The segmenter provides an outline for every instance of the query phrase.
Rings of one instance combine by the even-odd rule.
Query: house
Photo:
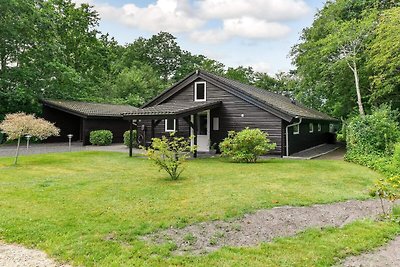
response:
[[[72,134],[72,141],[81,141],[85,145],[90,145],[89,138],[90,132],[96,130],[110,130],[113,134],[113,143],[123,143],[123,133],[130,128],[129,122],[123,119],[122,113],[133,112],[137,110],[137,108],[127,105],[118,105],[82,102],[75,101],[42,99],[43,113],[42,117],[47,120],[54,123],[60,130],[60,136],[56,137],[50,137],[46,142],[64,142],[68,141],[67,135]]]
[[[277,144],[276,149],[271,153],[285,156],[315,146],[325,143],[334,142],[333,126],[337,120],[325,114],[297,103],[284,96],[222,77],[203,71],[196,71],[160,94],[139,109],[124,114],[124,119],[132,123],[137,122],[139,141],[143,144],[149,144],[152,137],[160,137],[174,131],[179,135],[187,137],[194,136],[192,144],[197,146],[199,152],[208,152],[211,147],[216,147],[227,135],[228,131],[239,131],[247,127],[252,128],[258,128],[268,133],[271,141]]]

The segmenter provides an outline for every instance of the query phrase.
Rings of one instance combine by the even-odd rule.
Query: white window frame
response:
[[[197,102],[203,102],[207,100],[207,89],[206,82],[204,81],[200,81],[202,82],[195,82],[194,89],[194,101]],[[204,99],[197,99],[197,85],[200,84],[204,84]]]
[[[309,123],[309,133],[313,133],[314,131],[314,124],[313,123]]]
[[[293,126],[293,134],[296,135],[300,134],[300,124],[297,124]],[[296,132],[296,128],[297,126],[297,130]]]
[[[175,132],[176,130],[176,119],[172,119],[174,120],[174,125],[173,130],[167,128],[168,126],[168,122],[167,124],[168,120],[169,119],[165,119],[165,132]]]
[[[320,123],[318,123],[318,132],[321,132],[322,131],[322,127]]]

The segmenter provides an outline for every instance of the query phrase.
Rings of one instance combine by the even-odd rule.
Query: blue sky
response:
[[[178,38],[179,45],[184,49],[196,54],[202,54],[220,61],[229,67],[246,66],[252,66],[255,70],[267,72],[273,74],[279,71],[287,71],[292,68],[288,55],[291,47],[298,42],[300,34],[303,28],[311,25],[315,14],[324,4],[325,0],[112,0],[72,0],[77,3],[88,2],[99,12],[101,18],[100,29],[103,33],[107,32],[121,44],[131,42],[140,36],[148,37],[162,30],[170,32]]]

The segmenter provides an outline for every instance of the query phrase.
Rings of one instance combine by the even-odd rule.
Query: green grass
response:
[[[308,253],[312,263],[324,264],[332,261],[335,253],[351,253],[383,243],[387,237],[395,231],[394,225],[368,222],[352,225],[349,229],[355,228],[361,234],[350,235],[346,229],[333,229],[322,232],[311,231],[294,239],[282,239],[268,245],[250,249],[223,249],[208,256],[196,257],[184,257],[170,256],[174,245],[154,246],[147,245],[137,238],[141,235],[172,226],[181,227],[188,224],[208,220],[233,218],[258,209],[282,205],[306,205],[339,201],[350,199],[368,199],[367,190],[379,175],[369,169],[341,161],[311,161],[269,160],[256,164],[241,164],[229,163],[220,159],[202,159],[189,161],[181,180],[173,182],[147,160],[142,158],[128,158],[126,154],[99,152],[80,152],[76,153],[50,154],[21,157],[20,166],[12,167],[12,158],[0,158],[0,238],[8,242],[15,242],[42,249],[58,259],[71,260],[74,264],[111,266],[154,265],[174,264],[179,265],[221,265],[262,264],[294,265],[306,262],[303,256],[305,247],[315,250]],[[334,244],[336,249],[324,246],[325,236]],[[335,242],[339,235],[344,241]],[[321,239],[318,247],[313,243]],[[285,251],[291,255],[283,257]],[[370,230],[361,231],[363,227]]]

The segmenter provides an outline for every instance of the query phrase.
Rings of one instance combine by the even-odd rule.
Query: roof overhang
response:
[[[214,101],[210,102],[198,102],[182,103],[170,102],[162,104],[139,109],[135,112],[122,114],[125,120],[148,119],[157,120],[171,118],[180,118],[185,117],[196,114],[203,111],[214,109],[221,106],[222,101]]]

